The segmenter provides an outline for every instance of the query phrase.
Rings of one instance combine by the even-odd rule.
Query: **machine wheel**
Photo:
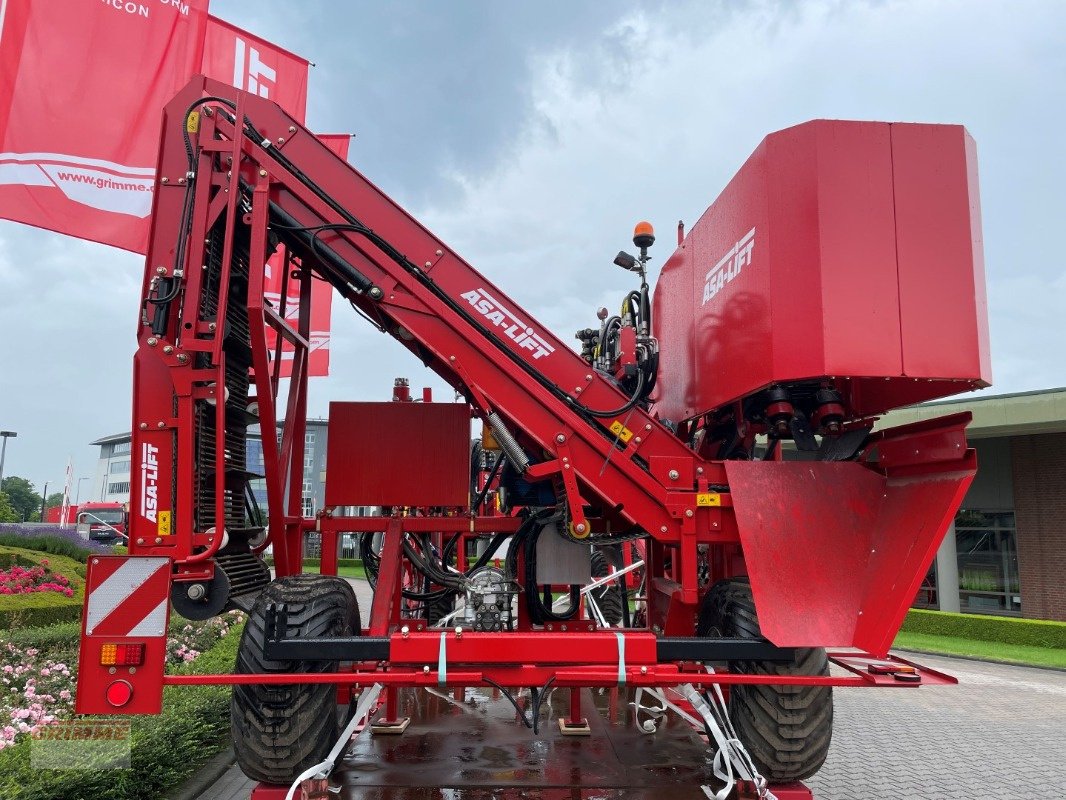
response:
[[[425,612],[428,625],[432,627],[436,625],[442,619],[454,611],[456,599],[456,594],[450,594],[445,597],[439,599],[426,602],[425,607]]]
[[[612,626],[621,623],[623,616],[623,604],[626,599],[621,585],[617,582],[599,587],[590,592],[606,621]],[[609,575],[609,562],[606,554],[599,550],[592,550],[592,575],[595,580]]]
[[[730,686],[728,706],[730,717],[739,737],[762,775],[772,781],[802,780],[815,774],[823,764],[831,742],[833,713],[832,689],[828,686],[809,686],[753,684]],[[705,597],[698,617],[697,635],[745,638],[762,637],[748,578],[744,577],[719,582],[712,587]],[[829,675],[829,665],[824,648],[797,649],[794,663],[780,663],[749,661],[730,662],[729,670],[738,673],[769,675]]]
[[[234,685],[231,703],[231,732],[237,761],[245,775],[254,780],[275,784],[289,784],[300,772],[324,759],[340,735],[336,686],[329,684],[306,684],[302,685]],[[267,586],[253,606],[240,641],[235,672],[246,674],[285,672],[322,673],[338,671],[336,661],[269,661],[262,657],[266,609],[269,603],[285,603],[288,610],[287,637],[322,637],[361,634],[361,626],[356,595],[347,580],[330,576],[300,574],[277,579]]]

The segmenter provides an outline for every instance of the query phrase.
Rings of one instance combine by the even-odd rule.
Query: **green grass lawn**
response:
[[[1066,669],[1066,649],[1007,644],[953,637],[901,631],[894,642],[894,648],[985,659],[1009,663],[1059,668]]]
[[[341,577],[359,579],[366,579],[365,571],[362,566],[340,566],[337,573]],[[305,564],[303,568],[304,572],[309,573],[319,573],[319,566],[315,565],[307,565]]]

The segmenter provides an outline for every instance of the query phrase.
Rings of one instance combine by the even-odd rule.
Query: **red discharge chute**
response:
[[[726,470],[738,528],[763,634],[777,646],[854,646],[876,655],[886,654],[977,469],[973,450],[966,449],[964,429],[971,416],[965,413],[891,429],[877,435],[878,462],[871,466],[858,462],[791,461],[778,463],[727,461]]]
[[[200,68],[209,0],[187,0],[182,3],[65,3],[6,0],[0,34],[0,217],[141,253],[146,249],[158,149],[160,109]]]

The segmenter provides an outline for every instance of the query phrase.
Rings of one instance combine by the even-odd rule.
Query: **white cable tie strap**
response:
[[[600,626],[606,628],[612,627],[607,621],[592,593],[585,596],[585,600],[588,610],[591,612],[595,622]]]
[[[712,767],[714,775],[724,782],[724,787],[713,795],[709,788],[702,787],[705,794],[714,800],[726,800],[732,791],[738,779],[755,783],[760,800],[778,800],[768,788],[766,780],[758,771],[749,754],[737,737],[726,711],[720,690],[715,684],[715,703],[722,703],[721,711],[725,724],[721,726],[708,703],[690,683],[678,687],[678,692],[686,699],[703,719],[709,732],[717,745],[717,750]],[[733,776],[735,766],[737,776]]]
[[[692,726],[697,728],[702,724],[700,720],[683,710],[681,707],[667,699],[665,690],[660,689],[652,690],[652,695],[661,701],[664,711],[669,710],[674,712]]]
[[[625,637],[620,631],[614,631],[617,638],[618,652],[618,686],[623,688],[626,684],[625,646]]]
[[[311,778],[318,777],[323,779],[328,778],[335,766],[337,760],[353,734],[356,728],[370,712],[383,688],[381,684],[376,684],[363,691],[350,722],[346,727],[326,758],[321,762],[308,768],[297,776],[287,793],[285,800],[292,800],[303,781]]]
[[[657,732],[657,722],[667,710],[665,699],[657,690],[646,687],[637,687],[633,702],[631,703],[635,708],[634,718],[638,731],[644,734],[653,734]],[[642,700],[645,693],[653,698],[659,699],[662,705],[643,705]],[[640,718],[641,712],[647,713],[651,718],[641,722]]]
[[[447,682],[447,670],[446,643],[447,629],[441,632],[439,648],[437,676],[438,682],[438,686],[445,687]]]

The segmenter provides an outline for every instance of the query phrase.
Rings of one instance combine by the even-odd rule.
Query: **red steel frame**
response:
[[[239,228],[251,240],[247,311],[252,339],[251,394],[266,425],[278,417],[280,340],[291,342],[295,351],[280,443],[265,431],[262,438],[270,514],[268,535],[279,577],[300,572],[305,531],[323,534],[323,573],[336,570],[336,539],[342,532],[386,530],[382,565],[368,634],[391,637],[391,663],[358,665],[340,675],[136,675],[138,691],[161,691],[162,685],[326,682],[341,685],[464,686],[489,677],[504,685],[612,686],[619,682],[620,643],[615,631],[599,631],[591,624],[499,634],[446,632],[447,675],[436,670],[443,634],[418,628],[400,633],[401,537],[413,532],[478,534],[517,529],[517,518],[407,515],[360,518],[336,516],[328,509],[316,519],[303,518],[300,500],[307,396],[311,272],[327,275],[342,294],[465,395],[476,417],[498,414],[534,460],[525,477],[554,482],[577,536],[636,528],[647,532],[647,629],[619,632],[625,641],[624,678],[633,685],[785,683],[849,686],[903,686],[891,677],[866,673],[868,658],[884,656],[940,538],[975,472],[973,452],[965,447],[965,415],[880,435],[881,456],[872,447],[858,462],[807,465],[812,475],[837,476],[842,482],[878,480],[873,491],[905,498],[915,485],[936,484],[935,496],[880,545],[908,556],[907,572],[836,575],[815,565],[809,574],[780,581],[805,580],[829,597],[840,580],[863,584],[891,577],[881,594],[852,596],[829,614],[820,640],[776,644],[859,646],[873,655],[833,652],[850,674],[830,677],[709,674],[697,664],[657,663],[655,636],[691,636],[698,603],[697,547],[710,544],[711,581],[746,573],[745,564],[766,554],[752,532],[742,530],[733,506],[749,476],[732,475],[730,463],[705,459],[639,406],[618,417],[589,418],[576,407],[615,408],[627,400],[620,391],[275,104],[211,80],[196,78],[166,107],[143,295],[147,299],[159,278],[178,281],[185,302],[171,311],[164,334],[139,326],[134,378],[133,453],[157,453],[158,473],[133,469],[130,553],[172,558],[175,582],[210,578],[222,536],[192,528],[194,454],[193,413],[197,403],[216,401],[217,463],[222,464],[226,413],[216,388],[226,384],[222,332],[198,313],[206,240],[213,226],[226,226],[219,318],[226,308],[234,240]],[[293,164],[367,227],[404,253],[408,266],[400,265],[379,241],[342,227],[322,230],[317,240],[365,276],[371,289],[342,280],[312,259],[286,259],[286,279],[300,282],[301,312],[295,329],[262,299],[272,203],[304,226],[352,225],[343,213],[301,182],[287,164]],[[825,550],[861,556],[851,531],[823,518]],[[189,177],[196,183],[184,263],[172,268]],[[186,122],[186,110],[206,95],[231,101],[233,113],[213,101],[202,106],[197,127]],[[810,609],[777,607],[773,614],[782,631]],[[225,519],[223,470],[216,474],[216,519]],[[190,174],[183,133],[188,126],[199,155]],[[853,634],[854,619],[865,614],[876,621]],[[261,138],[253,138],[233,120],[250,120]],[[241,185],[251,188],[250,209],[240,205]],[[270,360],[266,326],[279,334]],[[952,681],[924,669],[925,684]],[[483,316],[485,307],[497,311],[504,326]],[[753,581],[759,607],[768,589]],[[210,354],[210,367],[197,367],[196,355]],[[785,519],[782,511],[764,521],[769,528]],[[884,452],[908,453],[897,461],[885,460]],[[788,554],[789,541],[784,538],[772,545]],[[585,514],[589,504],[603,509],[599,517]]]

